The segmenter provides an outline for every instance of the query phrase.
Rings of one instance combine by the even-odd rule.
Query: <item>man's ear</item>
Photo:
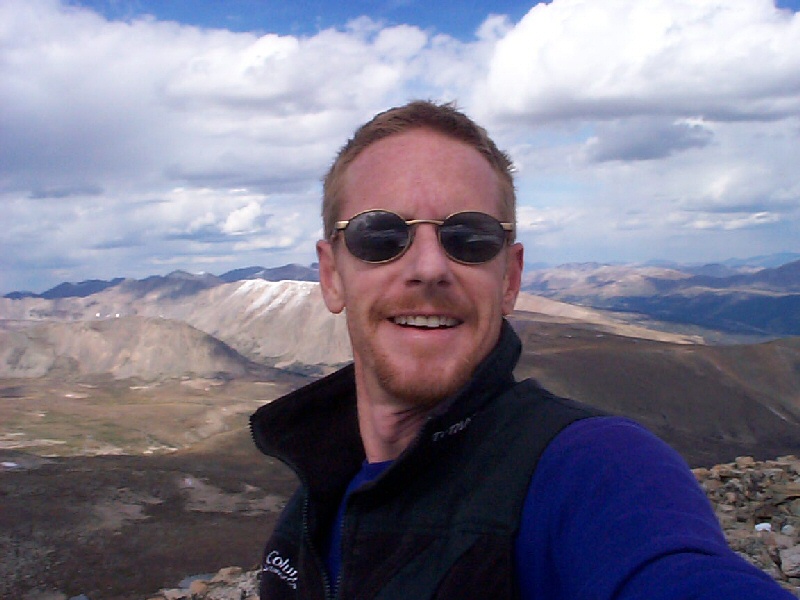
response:
[[[330,241],[321,240],[317,242],[316,247],[319,265],[319,272],[320,286],[324,301],[329,311],[335,314],[341,313],[345,306],[343,284],[335,260],[333,247]]]
[[[513,312],[516,301],[521,285],[521,279],[524,263],[524,250],[521,243],[515,243],[507,248],[507,258],[506,269],[503,284],[503,294],[502,309],[503,315],[508,315]]]

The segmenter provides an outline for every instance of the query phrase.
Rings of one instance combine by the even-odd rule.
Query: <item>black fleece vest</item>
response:
[[[473,383],[455,397],[445,410],[429,419],[414,444],[378,479],[354,491],[348,502],[342,538],[342,561],[337,597],[349,600],[495,599],[516,598],[518,589],[514,578],[514,542],[524,501],[537,460],[552,438],[572,422],[599,413],[578,404],[552,395],[530,380],[514,384],[510,371],[520,351],[516,335],[506,326],[498,349],[480,366]],[[298,405],[312,398],[330,420],[326,443],[338,439],[343,445],[313,457],[284,449],[308,444],[315,435],[324,435],[324,427],[299,422],[294,410],[288,419],[282,410],[268,404],[253,416],[253,432],[257,445],[268,454],[276,455],[295,469],[303,485],[287,506],[265,549],[261,578],[261,600],[297,599],[324,600],[331,595],[320,552],[344,489],[364,458],[353,438],[354,414],[330,398],[353,395],[351,367],[305,389],[291,401]],[[515,349],[513,361],[498,372],[497,358],[509,358],[503,347]],[[270,428],[279,439],[280,452],[264,428]],[[284,428],[292,424],[301,427],[301,433]],[[323,390],[328,401],[318,399]],[[297,463],[312,460],[303,468]]]

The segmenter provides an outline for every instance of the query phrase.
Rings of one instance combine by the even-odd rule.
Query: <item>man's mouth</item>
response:
[[[396,324],[401,326],[425,328],[431,329],[442,328],[448,328],[457,326],[461,322],[453,317],[438,315],[401,315],[392,318],[391,321]]]

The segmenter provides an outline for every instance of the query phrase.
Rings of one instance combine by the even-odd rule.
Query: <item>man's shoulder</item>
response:
[[[533,464],[550,443],[565,430],[577,422],[598,417],[603,417],[607,414],[591,406],[555,394],[545,389],[532,379],[517,382],[481,411],[486,418],[477,419],[484,424],[474,434],[486,440],[503,440],[503,445],[508,453],[521,457],[533,457]]]

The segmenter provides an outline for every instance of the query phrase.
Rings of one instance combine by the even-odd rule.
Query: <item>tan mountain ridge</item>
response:
[[[301,370],[309,366],[323,372],[348,361],[350,357],[344,317],[329,314],[322,301],[318,283],[292,281],[270,282],[257,279],[220,285],[189,294],[175,294],[169,289],[153,289],[142,295],[136,288],[119,286],[82,298],[75,297],[50,300],[38,298],[0,299],[0,320],[7,330],[22,331],[32,326],[52,323],[108,322],[104,329],[111,336],[118,327],[112,323],[133,316],[157,318],[163,326],[166,345],[181,343],[169,322],[182,322],[226,344],[248,359],[279,368],[294,365]],[[24,366],[9,363],[9,354],[19,355],[25,343],[24,335],[6,338],[17,347],[16,353],[4,352],[6,359],[0,367],[3,376],[26,376]],[[52,335],[42,333],[29,339],[32,346],[47,345]],[[155,321],[140,320],[134,322],[149,329],[147,335],[156,335]],[[73,336],[92,336],[96,328],[73,328]],[[137,338],[133,321],[123,327],[130,340]],[[157,374],[152,372],[137,374],[131,368],[122,377],[136,375],[147,378]],[[197,372],[187,355],[185,372]],[[162,375],[175,376],[180,369],[177,365]],[[205,370],[225,372],[227,363]],[[59,348],[70,353],[70,346],[59,341]],[[41,369],[33,369],[28,376],[41,376]],[[155,353],[160,344],[154,343],[150,346]],[[242,366],[236,366],[233,374],[241,372]],[[148,358],[141,354],[138,359],[147,362]]]
[[[64,359],[71,359],[80,373],[108,372],[119,378],[138,377],[145,379],[180,376],[183,372],[207,375],[217,372],[241,376],[247,366],[210,339],[181,330],[179,323],[183,323],[220,341],[247,359],[272,366],[321,373],[330,371],[351,359],[344,316],[327,312],[317,283],[290,281],[270,282],[257,279],[219,285],[187,295],[177,295],[159,288],[142,295],[133,287],[113,288],[82,298],[0,300],[0,320],[7,331],[1,331],[0,377],[39,377],[56,368],[67,368]],[[702,338],[668,333],[629,324],[625,319],[601,312],[523,293],[517,303],[518,311],[537,314],[539,318],[553,322],[582,323],[619,335],[679,343],[698,343]],[[136,316],[150,319],[130,319]]]
[[[219,374],[235,377],[244,375],[257,366],[217,339],[183,322],[159,318],[129,316],[114,319],[70,322],[49,322],[11,331],[0,331],[0,377],[40,377],[57,374],[64,376],[95,374],[109,374],[118,379],[133,378],[152,380],[168,377],[179,377],[189,373],[199,376],[212,377]]]

